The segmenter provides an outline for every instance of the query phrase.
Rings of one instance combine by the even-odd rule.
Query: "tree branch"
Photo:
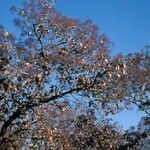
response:
[[[76,89],[71,89],[67,91],[57,95],[51,97],[47,99],[42,101],[42,100],[38,102],[40,103],[35,103],[29,104],[29,103],[23,106],[21,107],[23,108],[18,108],[13,114],[13,115],[9,117],[9,118],[3,125],[1,129],[0,136],[1,137],[2,137],[6,134],[7,130],[7,129],[11,124],[11,123],[19,117],[25,112],[32,108],[39,106],[45,103],[48,103],[50,101],[55,100],[59,98],[64,96],[65,95],[75,92],[81,91],[83,89],[81,88],[74,88]]]

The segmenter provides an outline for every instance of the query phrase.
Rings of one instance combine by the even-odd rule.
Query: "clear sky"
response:
[[[113,54],[121,53],[126,54],[130,52],[134,52],[142,48],[146,45],[150,45],[150,0],[57,0],[56,7],[65,15],[79,19],[84,21],[89,17],[95,24],[99,26],[100,32],[108,35],[108,36],[114,44],[112,51]],[[20,5],[23,0],[0,0],[0,24],[4,25],[8,31],[12,32],[16,30],[13,25],[12,20],[12,16],[9,11],[10,6],[14,5]],[[119,121],[123,126],[126,130],[130,125],[136,125],[139,120],[141,116],[141,113],[133,110],[131,114],[129,111],[125,111],[114,117],[114,121]]]

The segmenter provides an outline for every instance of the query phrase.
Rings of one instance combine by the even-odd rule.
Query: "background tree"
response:
[[[139,106],[140,109],[145,110],[148,115],[149,113],[149,103],[148,99],[149,81],[149,54],[141,52],[125,57],[118,55],[115,57],[111,57],[110,53],[111,43],[105,34],[99,34],[98,29],[90,20],[83,22],[64,16],[53,7],[53,1],[43,0],[30,0],[25,2],[23,8],[12,7],[12,11],[16,12],[19,16],[14,21],[16,26],[21,29],[19,38],[15,38],[12,34],[8,32],[2,27],[0,29],[0,110],[0,148],[3,149],[5,143],[9,141],[12,142],[16,132],[19,133],[29,128],[38,121],[35,116],[38,109],[44,105],[55,105],[60,107],[59,103],[64,101],[66,106],[69,105],[74,107],[73,102],[80,101],[86,103],[91,107],[99,106],[106,114],[111,113],[113,114],[121,110],[123,106],[128,107],[129,104],[134,103]],[[61,109],[63,110],[64,105]]]
[[[137,127],[137,130],[134,126],[132,127],[124,133],[124,140],[122,141],[122,145],[120,145],[120,150],[129,150],[127,149],[134,150],[148,150],[150,147],[150,138],[149,140],[150,132],[150,117],[148,116],[144,116],[146,117],[142,117],[140,122],[139,123]]]

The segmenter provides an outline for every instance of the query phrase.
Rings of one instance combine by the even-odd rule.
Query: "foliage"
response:
[[[149,74],[149,53],[139,52],[125,57],[120,54],[115,57],[111,57],[110,53],[111,43],[105,34],[99,34],[98,29],[89,19],[84,22],[64,16],[53,7],[53,1],[43,0],[30,0],[25,2],[23,8],[12,7],[11,10],[16,12],[19,16],[14,21],[15,25],[20,28],[20,34],[19,38],[6,31],[3,27],[0,27],[0,149],[4,148],[5,143],[12,143],[17,135],[31,128],[38,121],[37,117],[41,114],[35,115],[38,111],[40,112],[45,105],[53,105],[64,110],[65,107],[70,106],[74,107],[73,104],[78,99],[80,102],[89,103],[89,107],[93,107],[97,106],[107,114],[111,113],[114,114],[120,111],[124,107],[128,108],[131,103],[135,104],[149,115]],[[90,131],[90,134],[95,131]],[[20,142],[15,140],[15,142],[21,143]],[[61,104],[63,102],[63,107]]]
[[[121,146],[120,145],[120,150],[148,150],[150,147],[150,138],[149,140],[150,132],[150,117],[146,116],[142,118],[138,125],[138,129],[136,131],[134,128],[130,128],[132,129],[126,131],[124,134],[124,139]]]
[[[80,113],[75,112],[77,111],[72,111],[72,109],[67,108],[63,111],[56,106],[51,106],[47,107],[46,105],[41,108],[45,109],[40,109],[36,112],[36,116],[33,117],[39,120],[35,122],[28,128],[24,128],[21,132],[17,132],[16,135],[11,142],[7,141],[3,146],[8,148],[12,147],[15,149],[23,148],[26,149],[63,149],[72,149],[76,150],[81,149],[91,149],[95,150],[100,149],[113,150],[119,148],[119,145],[122,140],[122,134],[120,129],[115,125],[111,124],[109,120],[101,120],[101,122],[97,122],[93,110],[82,109]]]

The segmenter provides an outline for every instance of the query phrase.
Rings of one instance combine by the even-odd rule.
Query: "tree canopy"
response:
[[[106,115],[110,113],[114,114],[128,107],[132,104],[136,104],[140,110],[145,111],[149,117],[150,114],[149,109],[149,81],[150,77],[149,62],[149,52],[140,51],[134,54],[130,54],[126,56],[119,54],[112,57],[110,52],[112,47],[110,39],[104,34],[100,33],[97,26],[93,24],[91,20],[82,21],[64,16],[53,6],[54,1],[44,0],[30,0],[25,2],[22,8],[12,7],[11,11],[15,12],[18,16],[14,21],[15,25],[19,28],[20,33],[19,37],[6,31],[4,27],[0,26],[0,149],[8,149],[16,145],[23,149],[28,142],[29,146],[32,139],[36,133],[39,141],[40,135],[44,137],[41,141],[41,147],[34,149],[42,149],[42,144],[47,143],[48,134],[51,130],[47,131],[51,126],[50,125],[55,117],[58,110],[60,114],[67,110],[67,113],[72,113],[82,108],[78,107],[81,103],[93,109],[101,109]],[[62,133],[65,131],[56,132],[57,136],[65,139],[70,138],[68,146],[75,145],[79,149],[86,149],[85,143],[90,143],[89,139],[93,144],[98,146],[94,149],[119,149],[114,142],[119,143],[118,137],[121,137],[121,133],[117,131],[116,127],[107,122],[107,126],[104,123],[95,125],[93,120],[84,115],[73,115],[71,123],[66,126],[62,124],[65,130],[70,130],[71,134],[65,135]],[[79,125],[83,118],[84,129],[79,134]],[[56,125],[61,124],[63,114],[57,121]],[[71,119],[68,115],[67,118],[67,123]],[[100,144],[97,137],[101,137]],[[90,135],[94,136],[90,139]],[[73,145],[72,138],[75,143]],[[112,140],[115,136],[115,141]],[[96,144],[94,141],[97,139]],[[93,127],[90,131],[91,126]],[[47,135],[42,134],[43,132]],[[13,144],[15,142],[18,144]],[[53,112],[54,116],[52,117]]]

